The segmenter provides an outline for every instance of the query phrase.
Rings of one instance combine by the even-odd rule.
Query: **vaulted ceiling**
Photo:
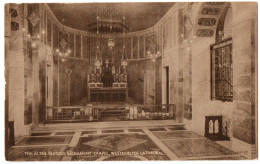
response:
[[[138,31],[146,29],[156,24],[167,12],[174,4],[173,2],[161,3],[125,3],[121,4],[125,9],[125,24],[129,27],[129,31],[133,32],[134,31]],[[52,11],[59,21],[65,25],[76,29],[83,30],[87,30],[87,25],[95,21],[96,21],[97,11],[97,6],[105,3],[49,3],[48,5]],[[117,3],[112,3],[115,4]]]

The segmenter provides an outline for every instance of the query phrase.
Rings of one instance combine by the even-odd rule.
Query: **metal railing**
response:
[[[46,107],[45,112],[45,123],[64,122],[72,122],[95,121],[102,121],[102,118],[107,116],[118,117],[122,120],[174,120],[178,121],[179,120],[175,104],[161,105],[141,105],[137,104],[131,105],[102,105],[103,104],[97,105],[90,105],[85,106],[72,106],[50,107]]]

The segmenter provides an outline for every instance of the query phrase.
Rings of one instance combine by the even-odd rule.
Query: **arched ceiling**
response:
[[[161,3],[154,3],[122,3],[125,8],[125,17],[126,15],[125,23],[129,28],[130,33],[131,32],[143,30],[153,26],[161,19],[174,4],[173,2]],[[60,22],[67,26],[80,30],[87,30],[87,25],[92,22],[96,21],[97,11],[97,5],[101,5],[105,3],[49,3],[48,5],[54,14]],[[117,3],[112,3],[115,4]]]

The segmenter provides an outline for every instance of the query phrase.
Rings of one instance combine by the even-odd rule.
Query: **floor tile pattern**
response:
[[[32,133],[31,136],[46,136],[52,134],[50,133]]]
[[[164,140],[163,143],[169,147],[177,156],[182,158],[185,157],[189,157],[208,156],[213,156],[226,155],[230,155],[235,154],[234,152],[227,149],[207,139],[188,139],[184,140]]]
[[[192,138],[202,138],[202,136],[196,133],[189,131],[173,131],[171,132],[152,132],[160,139],[177,139]]]
[[[114,129],[88,130],[82,131],[77,141],[75,142],[77,146],[73,148],[68,147],[73,142],[71,137],[75,136],[75,131],[47,132],[33,133],[31,136],[25,137],[13,147],[9,150],[8,160],[13,161],[58,161],[62,160],[85,161],[93,161],[97,160],[102,161],[117,161],[160,160],[169,160],[169,153],[167,151],[171,151],[176,158],[180,160],[240,160],[245,158],[230,150],[220,145],[215,142],[205,138],[197,133],[181,129],[178,130],[179,127],[174,127],[168,126],[166,127],[151,127],[146,130],[139,128],[126,129],[122,128]],[[25,155],[25,152],[61,152],[64,154],[58,155],[51,155],[45,154],[37,155]],[[66,155],[67,151],[71,151],[75,154],[70,156]],[[162,147],[161,144],[168,147],[166,152]],[[84,154],[76,155],[82,152],[89,153],[90,154]],[[153,137],[150,136],[154,133]],[[154,155],[153,152],[157,152]]]
[[[58,132],[54,135],[74,135],[75,132]]]
[[[26,137],[17,144],[17,146],[34,145],[44,145],[61,144],[69,144],[71,140],[72,136],[44,136],[40,137]]]
[[[107,134],[95,135],[91,135],[87,137],[81,137],[81,138],[78,145],[77,144],[76,152],[82,152],[87,151],[92,153],[91,157],[96,157],[95,161],[102,157],[102,155],[98,154],[93,154],[96,152],[104,152],[103,156],[107,156],[107,158],[102,159],[105,160],[134,160],[138,159],[140,160],[144,158],[144,159],[151,160],[166,160],[168,159],[166,155],[160,150],[148,136],[135,133],[130,133],[126,134]],[[125,153],[129,152],[133,153],[140,152],[146,152],[145,151],[154,152],[152,151],[159,152],[161,153],[154,155],[149,154],[145,154],[141,155],[142,157],[143,158],[138,158],[133,155],[112,154],[114,153],[112,152],[125,152]],[[72,160],[86,160],[90,158],[90,157],[91,156],[88,155],[84,156],[73,156]]]
[[[125,131],[121,130],[102,130],[102,133],[123,133]]]
[[[142,129],[128,129],[129,132],[143,132]]]
[[[83,130],[82,135],[87,134],[96,134],[98,132],[96,131],[84,131]]]
[[[153,131],[166,131],[165,128],[151,128],[148,130]]]

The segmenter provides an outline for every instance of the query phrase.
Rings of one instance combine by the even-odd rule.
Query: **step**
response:
[[[76,123],[78,122],[72,123],[56,123],[41,125],[37,128],[33,129],[32,132],[47,132],[66,131],[77,131],[89,129],[93,129],[91,130],[98,129],[117,128],[140,128],[147,127],[170,126],[183,127],[186,125],[183,123],[178,123],[177,121],[173,120],[135,120],[133,121],[117,121],[97,122],[92,122]]]

